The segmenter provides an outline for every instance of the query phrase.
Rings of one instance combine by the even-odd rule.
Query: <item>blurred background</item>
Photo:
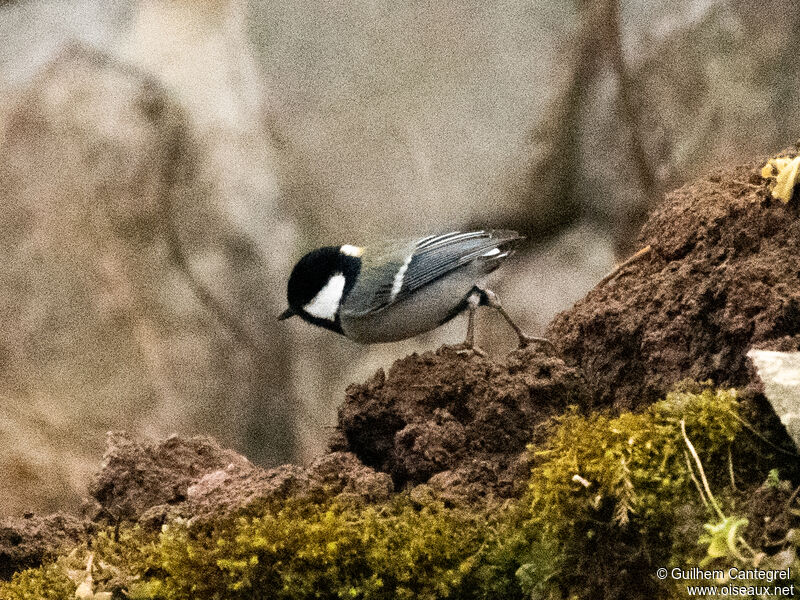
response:
[[[797,137],[800,4],[767,0],[590,0],[332,1],[126,0],[0,0],[0,516],[78,507],[87,482],[99,465],[107,430],[125,429],[141,435],[210,434],[262,465],[310,461],[323,452],[347,383],[364,379],[401,356],[463,339],[464,319],[415,340],[367,349],[298,322],[275,322],[285,305],[285,283],[294,261],[312,247],[474,227],[510,227],[528,235],[526,247],[493,279],[510,312],[537,334],[558,311],[568,308],[636,247],[636,231],[663,193],[723,162],[745,160],[786,146]],[[479,315],[479,340],[493,355],[509,351],[515,338],[492,313]]]

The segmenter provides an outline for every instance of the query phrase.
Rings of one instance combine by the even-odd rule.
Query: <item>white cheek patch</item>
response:
[[[397,272],[394,278],[390,298],[393,301],[399,293],[402,288],[404,277],[406,272],[413,257],[413,253],[407,257],[403,264]]]
[[[340,247],[340,252],[348,256],[356,257],[360,257],[363,253],[363,248],[347,244]]]
[[[341,273],[335,273],[326,284],[315,296],[310,302],[303,307],[304,311],[313,316],[319,318],[334,321],[340,305],[345,285],[345,276]]]

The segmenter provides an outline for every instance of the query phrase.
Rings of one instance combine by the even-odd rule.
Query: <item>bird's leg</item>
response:
[[[486,305],[497,310],[519,337],[519,347],[524,348],[533,343],[537,343],[549,346],[551,349],[555,350],[555,347],[551,341],[545,338],[539,337],[529,336],[515,323],[502,306],[496,294],[490,290],[486,289],[482,289],[484,296]]]
[[[472,294],[467,298],[468,310],[468,321],[467,332],[464,344],[469,347],[474,347],[475,316],[480,303],[480,296],[476,294]]]
[[[473,293],[467,298],[468,318],[467,334],[464,342],[459,345],[462,349],[457,352],[462,353],[474,353],[484,357],[487,354],[481,348],[475,345],[474,337],[475,325],[475,317],[477,310],[481,304],[482,298],[480,293]]]

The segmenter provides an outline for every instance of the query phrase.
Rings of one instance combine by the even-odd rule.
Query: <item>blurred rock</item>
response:
[[[255,445],[262,460],[283,461],[291,457],[294,438],[290,381],[281,375],[289,362],[286,331],[277,336],[273,316],[279,312],[276,272],[263,265],[253,244],[231,228],[210,187],[214,175],[200,169],[205,150],[195,135],[198,129],[164,87],[147,73],[93,49],[74,45],[63,52],[30,85],[10,113],[0,155],[0,193],[9,216],[0,223],[0,249],[5,257],[0,271],[0,314],[7,326],[0,331],[0,394],[12,400],[4,403],[0,429],[11,442],[0,461],[1,485],[20,491],[2,500],[1,513],[23,511],[45,498],[40,508],[76,507],[107,430],[123,427],[162,437],[172,432],[211,432],[232,445]]]
[[[0,395],[5,397],[0,429],[9,446],[0,459],[0,486],[20,490],[1,507],[6,514],[38,505],[44,495],[63,507],[76,505],[102,446],[103,433],[120,420],[135,421],[149,411],[157,394],[171,394],[158,347],[163,341],[158,323],[161,317],[159,290],[166,258],[158,233],[162,230],[160,199],[164,169],[180,128],[179,112],[150,81],[95,51],[76,47],[66,50],[33,81],[11,112],[0,153],[0,195],[9,218],[0,221],[0,317],[5,325],[0,331]],[[11,460],[21,466],[10,469]]]
[[[767,0],[757,6],[749,0],[704,0],[683,4],[638,0],[630,3],[629,18],[624,21],[630,41],[628,47],[634,84],[641,94],[639,127],[648,152],[668,189],[701,175],[716,164],[736,162],[780,148],[796,137],[796,123],[800,114],[800,93],[793,83],[800,75],[800,67],[795,59],[798,49],[797,28],[800,21],[800,7],[775,0]]]

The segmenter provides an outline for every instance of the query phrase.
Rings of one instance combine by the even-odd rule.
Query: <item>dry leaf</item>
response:
[[[800,155],[794,158],[782,157],[772,158],[768,162],[762,169],[761,174],[764,179],[774,179],[771,188],[772,197],[780,200],[786,204],[790,201],[800,173]]]

